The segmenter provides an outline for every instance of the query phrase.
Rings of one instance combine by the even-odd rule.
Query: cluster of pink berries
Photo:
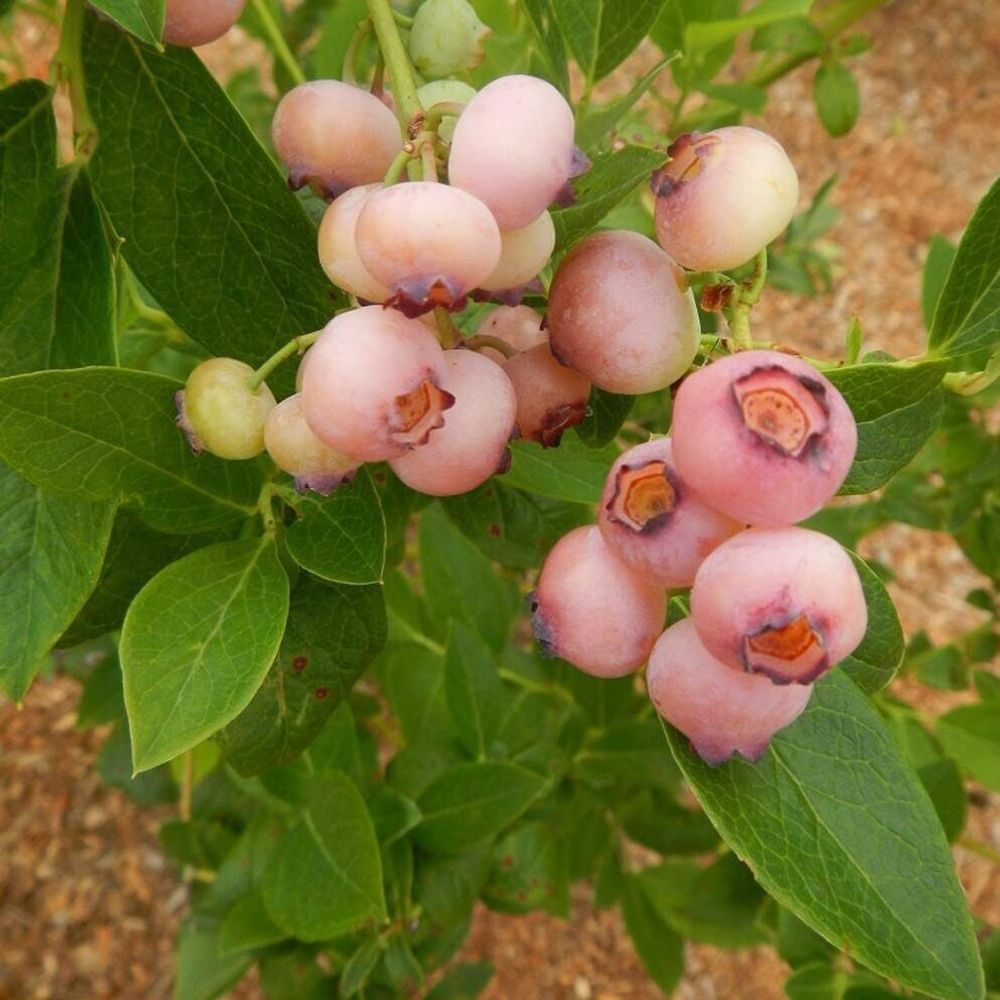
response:
[[[754,761],[764,753],[772,735],[795,719],[809,700],[812,682],[853,651],[864,636],[868,615],[859,577],[848,554],[828,536],[792,525],[818,511],[841,486],[856,451],[856,424],[845,400],[829,381],[805,362],[776,351],[740,352],[693,372],[676,392],[671,437],[651,440],[622,454],[611,468],[601,501],[597,526],[578,528],[556,543],[544,564],[533,599],[535,633],[546,650],[601,678],[623,676],[648,662],[647,687],[658,713],[686,734],[702,758],[717,764],[737,752]],[[668,589],[690,587],[691,616],[662,632]]]
[[[549,284],[546,317],[518,303],[526,288],[538,291],[556,241],[549,206],[571,196],[570,181],[587,163],[574,145],[573,112],[560,94],[541,79],[517,75],[498,79],[477,92],[452,80],[428,84],[418,96],[427,112],[410,125],[416,140],[404,145],[394,115],[377,95],[326,79],[297,86],[279,102],[272,135],[293,187],[307,185],[330,201],[319,230],[319,257],[326,274],[357,303],[325,326],[300,364],[296,393],[279,404],[246,364],[219,357],[197,367],[180,397],[181,421],[193,444],[226,458],[250,458],[263,450],[303,488],[328,493],[366,462],[388,461],[404,484],[434,496],[467,492],[505,468],[513,435],[555,446],[566,429],[583,419],[592,386],[629,395],[664,389],[685,377],[699,352],[699,317],[684,269],[726,270],[748,262],[786,227],[797,205],[798,177],[779,143],[759,131],[737,126],[681,137],[670,148],[670,161],[653,178],[657,243],[629,231],[597,231],[561,258]],[[757,760],[775,732],[803,711],[814,680],[856,648],[866,628],[866,606],[857,572],[845,550],[822,534],[792,526],[820,509],[838,490],[854,457],[857,427],[837,388],[803,361],[774,351],[744,351],[687,374],[676,394],[671,438],[654,439],[623,454],[610,469],[596,526],[578,528],[558,542],[545,561],[533,599],[535,631],[544,648],[596,676],[619,677],[648,663],[647,687],[659,713],[687,734],[706,761],[719,762],[736,752]],[[463,310],[469,297],[502,301],[464,344],[447,315]],[[668,590],[691,587],[691,617],[663,631]],[[404,179],[409,166],[424,179]]]

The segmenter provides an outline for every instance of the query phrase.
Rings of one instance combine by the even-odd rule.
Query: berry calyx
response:
[[[689,375],[679,387],[674,402],[672,432],[676,464],[685,479],[704,501],[740,521],[756,525],[780,525],[801,521],[818,511],[840,488],[853,462],[857,444],[856,422],[842,395],[830,381],[804,361],[776,351],[743,351],[712,363]]]
[[[517,424],[522,438],[538,442],[544,447],[557,446],[566,430],[582,422],[586,415],[591,383],[578,372],[561,364],[552,354],[546,342],[519,353],[506,360],[504,368],[514,388],[517,399]]]
[[[692,621],[686,619],[668,628],[658,640],[650,655],[646,678],[648,693],[659,715],[686,735],[701,758],[715,767],[737,753],[752,763],[758,761],[766,752],[774,734],[792,723],[804,711],[813,689],[807,685],[775,686],[765,678],[733,671],[710,654],[703,644]]]
[[[710,552],[745,526],[709,506],[686,484],[674,465],[672,444],[670,438],[661,438],[637,446],[623,453],[612,466],[605,485],[600,507],[598,524],[608,544],[620,558],[638,572],[644,573],[666,588],[690,587],[700,564]]]
[[[464,348],[444,352],[445,370],[442,386],[456,401],[445,413],[443,426],[435,431],[425,445],[389,461],[396,475],[408,486],[423,493],[436,496],[457,495],[476,488],[492,476],[509,468],[510,456],[507,445],[513,431],[516,411],[516,401],[513,387],[501,367],[487,357]]]
[[[309,426],[325,445],[360,461],[380,461],[398,457],[411,448],[422,446],[444,421],[443,414],[455,401],[442,387],[445,370],[443,353],[432,333],[421,323],[375,305],[339,314],[326,327],[309,351],[301,388],[304,413]]]
[[[867,608],[858,573],[844,548],[824,534],[799,527],[756,528],[737,534],[714,550],[697,571],[691,593],[691,617],[708,651],[731,668],[765,676],[777,684],[809,684],[849,655],[859,645],[867,627]]]

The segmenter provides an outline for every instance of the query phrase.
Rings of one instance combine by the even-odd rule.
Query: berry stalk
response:
[[[407,52],[400,36],[396,18],[389,0],[367,0],[368,8],[392,87],[393,97],[404,141],[410,139],[409,130],[411,122],[422,113],[422,107],[417,96],[417,86]]]
[[[85,0],[67,0],[58,50],[53,61],[53,67],[58,80],[66,84],[72,111],[76,153],[82,159],[88,159],[97,141],[97,127],[90,113],[86,94],[84,73],[82,63],[82,38],[85,8]]]
[[[251,391],[256,391],[263,382],[287,359],[297,354],[301,354],[317,340],[321,331],[316,331],[293,338],[255,370],[254,374],[248,381],[248,385]]]

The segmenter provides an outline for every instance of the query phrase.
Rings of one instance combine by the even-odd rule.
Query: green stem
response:
[[[400,35],[398,26],[389,0],[367,0],[368,8],[392,87],[393,98],[404,141],[409,140],[411,123],[423,113],[417,94],[417,87],[409,57]]]
[[[414,22],[414,17],[406,15],[392,7],[392,13],[397,24],[401,27],[408,29],[412,27]]]
[[[365,18],[359,21],[345,51],[342,67],[342,80],[353,85],[357,85],[356,65],[361,46],[372,30],[372,23],[370,18]]]
[[[447,350],[456,347],[462,343],[462,336],[454,323],[449,311],[442,307],[438,307],[433,310],[438,332],[438,339],[442,347]]]
[[[724,273],[717,271],[687,271],[684,276],[690,286],[721,285],[732,285],[736,284],[735,280]]]
[[[413,156],[412,148],[408,142],[405,147],[397,154],[390,165],[382,181],[383,186],[390,186],[398,182],[407,168]]]
[[[317,340],[322,330],[294,337],[259,367],[248,381],[249,388],[255,392],[277,367],[290,357],[302,353]]]
[[[529,692],[572,703],[573,699],[569,692],[555,684],[538,682],[531,679],[520,673],[502,667],[497,671],[500,679],[515,685]]]
[[[757,302],[766,283],[767,271],[767,252],[765,247],[756,255],[754,270],[739,286],[731,302],[724,310],[728,320],[733,340],[741,348],[753,347],[750,330],[750,313]]]
[[[276,22],[265,0],[251,0],[251,4],[269,41],[274,54],[296,85],[300,85],[306,82],[305,74],[291,50],[280,28]]]
[[[76,153],[80,158],[87,159],[93,151],[97,138],[97,127],[91,116],[86,95],[85,80],[82,62],[82,39],[85,11],[85,0],[67,0],[58,50],[53,61],[53,66],[60,79],[67,87],[72,111]]]

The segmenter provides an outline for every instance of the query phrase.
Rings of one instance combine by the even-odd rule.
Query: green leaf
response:
[[[763,0],[740,17],[688,22],[685,28],[685,53],[703,52],[730,41],[744,32],[776,21],[807,14],[812,6],[812,0]]]
[[[703,812],[683,807],[659,791],[647,791],[630,802],[620,813],[620,818],[625,831],[629,838],[665,856],[680,855],[705,854],[718,848],[719,836]]]
[[[1000,705],[995,704],[962,705],[937,719],[937,734],[946,752],[955,759],[967,774],[995,791],[1000,791]]]
[[[770,752],[755,765],[736,759],[714,769],[701,762],[675,730],[668,733],[672,751],[709,817],[768,892],[840,948],[874,970],[912,988],[949,1000],[979,1000],[983,993],[982,976],[970,917],[948,846],[930,802],[871,705],[846,676],[835,671],[817,683],[808,709],[794,724],[773,738]]]
[[[930,328],[928,347],[951,357],[957,357],[995,346],[1000,335],[1000,179],[993,185],[978,205],[965,231],[940,295]]]
[[[905,649],[905,640],[895,607],[883,583],[871,568],[859,557],[850,552],[852,561],[859,575],[868,611],[868,624],[860,645],[841,663],[841,667],[864,692],[871,693],[887,686],[894,676],[902,660]]]
[[[463,763],[445,772],[421,792],[416,800],[424,818],[413,833],[416,843],[425,850],[434,853],[457,853],[490,840],[521,815],[548,788],[548,782],[537,774],[517,765],[503,762]]]
[[[59,498],[44,494],[10,469],[0,465],[0,516],[4,522],[0,543],[0,685],[14,702],[20,702],[51,648],[81,608],[97,582],[114,521],[115,504]]]
[[[512,466],[506,478],[507,484],[554,499],[594,505],[599,501],[610,466],[619,453],[612,444],[601,448],[590,448],[574,435],[567,435],[557,448],[544,449],[532,442],[511,442]]]
[[[576,433],[589,448],[601,448],[612,443],[631,411],[636,397],[612,393],[594,386],[591,391],[588,404],[588,413],[583,422],[575,428]]]
[[[442,505],[452,522],[487,556],[506,566],[517,569],[528,569],[539,565],[545,553],[559,537],[590,519],[590,513],[585,506],[561,501],[511,488],[494,479],[471,492],[442,500]]]
[[[603,729],[574,759],[574,775],[593,786],[622,788],[634,785],[670,789],[676,787],[678,776],[669,759],[662,752],[662,731],[659,723],[650,718],[642,719],[631,718]]]
[[[387,919],[379,851],[374,829],[360,794],[350,779],[332,770],[315,777],[310,803],[301,820],[278,842],[273,859],[264,872],[262,890],[267,911],[280,928],[305,941],[319,941],[353,931],[370,919],[381,922]]]
[[[825,373],[844,396],[858,424],[858,444],[855,460],[840,491],[843,495],[867,493],[884,485],[913,458],[935,429],[942,413],[943,395],[940,385],[946,366],[941,362],[928,361],[903,367],[890,362],[854,365],[832,370]]]
[[[131,762],[131,751],[128,733],[124,725],[116,725],[101,749],[97,762],[97,773],[107,785],[118,789],[139,806],[148,807],[177,801],[178,789],[168,767],[160,766],[133,777]]]
[[[622,912],[627,930],[637,953],[648,975],[666,995],[672,994],[684,972],[684,940],[658,913],[635,880],[628,880],[622,899]]]
[[[102,138],[91,161],[95,185],[116,232],[124,239],[123,254],[140,281],[185,332],[215,355],[233,356],[257,366],[292,337],[323,326],[333,312],[333,290],[321,270],[315,250],[316,229],[239,112],[192,50],[171,48],[160,54],[92,16],[85,27],[84,54],[88,99]]]
[[[563,250],[593,230],[607,214],[641,184],[648,182],[653,171],[664,164],[666,157],[662,151],[627,144],[620,150],[601,154],[595,157],[590,170],[573,183],[577,202],[569,207],[552,210],[552,216],[556,232],[556,250]]]
[[[263,947],[285,940],[287,935],[274,924],[267,912],[259,893],[253,892],[243,897],[234,904],[224,918],[220,927],[218,945],[220,957],[226,957],[233,954]]]
[[[163,33],[165,0],[91,0],[90,6],[100,11],[145,43],[158,46]]]
[[[443,659],[440,655],[422,646],[403,644],[392,644],[381,660],[385,686],[392,709],[397,716],[407,745],[416,745],[427,742],[437,742],[455,735],[446,700]]]
[[[204,532],[255,513],[261,479],[256,463],[225,462],[208,455],[195,457],[176,426],[174,396],[181,385],[163,376],[108,368],[40,372],[0,379],[0,457],[31,482],[50,493],[79,500],[111,500],[133,506],[150,527],[173,533]]]
[[[765,938],[759,919],[766,897],[746,866],[732,854],[725,854],[705,869],[691,862],[670,861],[642,870],[638,876],[638,881],[650,902],[664,920],[685,937],[726,948],[741,948],[762,942]]]
[[[603,105],[589,103],[578,106],[577,111],[575,134],[576,141],[581,148],[588,150],[599,144],[645,94],[660,73],[680,53],[674,53],[661,59],[632,85],[629,91]]]
[[[588,82],[600,80],[612,71],[631,53],[650,30],[659,13],[663,0],[553,0],[553,5],[560,28],[575,59]]]
[[[922,274],[921,297],[921,308],[925,329],[931,330],[934,315],[943,289],[957,252],[956,244],[941,234],[933,234],[929,242],[927,256],[925,260]]]
[[[834,137],[843,136],[853,128],[857,120],[860,107],[860,95],[857,82],[852,72],[841,62],[823,63],[818,69],[814,81],[814,99],[820,120],[828,134]]]
[[[131,512],[122,509],[116,517],[96,587],[59,641],[59,647],[67,648],[119,629],[131,602],[142,587],[158,572],[171,562],[197,549],[224,539],[222,533],[181,536],[167,534],[150,529]]]
[[[142,771],[174,757],[217,732],[250,702],[278,651],[288,612],[288,581],[270,536],[218,544],[199,550],[168,566],[144,587],[130,607],[123,626],[120,651],[135,770]]]
[[[424,590],[433,618],[442,625],[453,618],[479,634],[493,650],[499,651],[503,646],[517,607],[516,589],[512,585],[498,577],[490,561],[450,523],[440,506],[432,506],[421,515],[420,542]]]
[[[379,497],[369,472],[362,467],[353,483],[340,486],[331,496],[325,498],[309,493],[294,503],[299,517],[287,532],[287,546],[292,558],[306,570],[328,581],[350,584],[381,583],[384,568],[386,547],[386,525]]]
[[[332,586],[304,577],[292,593],[287,625],[279,653],[259,690],[245,709],[217,735],[228,761],[243,775],[254,776],[273,766],[290,763],[312,742],[385,642],[387,624],[381,589],[377,587]]]
[[[519,5],[529,19],[535,38],[537,51],[544,62],[543,75],[565,95],[569,94],[569,74],[568,59],[563,35],[557,24],[553,5],[546,0],[521,0]],[[519,47],[524,48],[523,38],[519,36]]]
[[[341,974],[338,996],[346,998],[356,995],[362,990],[382,955],[382,942],[377,938],[369,938],[362,941],[354,952],[348,959]]]
[[[109,656],[96,666],[84,683],[77,709],[76,726],[81,729],[126,720],[120,665],[117,656]]]
[[[244,954],[233,954],[226,956],[220,954],[218,940],[218,925],[195,919],[187,924],[181,931],[176,956],[176,967],[173,1000],[214,1000],[230,990],[243,976],[252,963],[252,958]]]
[[[847,983],[847,977],[843,971],[824,962],[807,965],[796,970],[784,984],[784,991],[789,1000],[842,1000]]]
[[[475,634],[453,619],[450,625],[444,668],[444,683],[445,695],[461,742],[472,755],[482,758],[499,731],[503,706],[504,695],[495,660],[490,648]]]
[[[522,914],[541,909],[554,915],[568,919],[570,910],[569,883],[565,854],[557,832],[547,825],[535,821],[518,825],[502,838],[496,847],[489,881],[481,893],[482,900],[492,909],[507,913]]]
[[[24,81],[0,92],[0,245],[6,250],[0,265],[0,374],[12,374],[44,368],[115,362],[112,261],[103,226],[86,173],[77,167],[56,171],[56,135],[49,89],[38,81]]]
[[[954,843],[961,834],[965,826],[968,810],[968,797],[958,765],[953,759],[941,758],[920,767],[917,773],[933,804],[949,842]]]
[[[465,963],[452,967],[439,982],[427,995],[426,1000],[476,1000],[488,984],[493,974],[493,966],[486,962]]]

